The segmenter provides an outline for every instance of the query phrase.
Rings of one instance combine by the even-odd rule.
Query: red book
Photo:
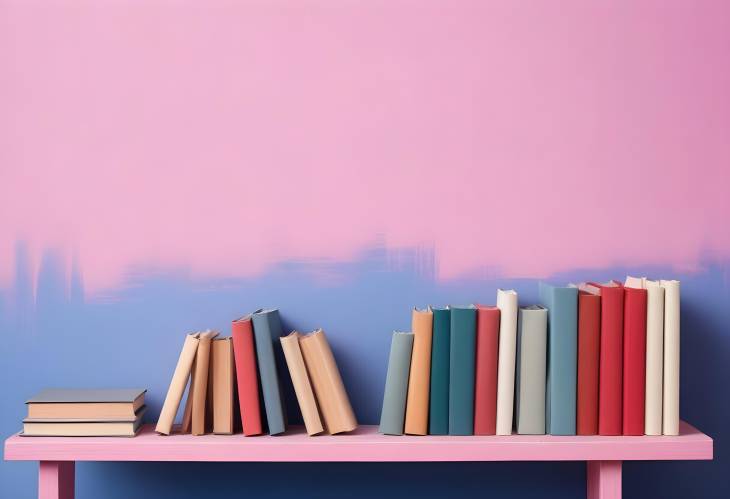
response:
[[[623,435],[644,435],[646,362],[647,290],[625,287],[624,312],[623,384]]]
[[[477,310],[476,365],[475,370],[474,430],[474,435],[496,435],[497,380],[499,335],[500,321],[500,311],[497,307],[478,305]]]
[[[578,435],[598,435],[599,377],[599,361],[601,322],[601,297],[581,290],[578,297],[578,360],[577,383],[577,408],[576,431]]]
[[[262,427],[258,378],[253,330],[250,315],[232,322],[232,336],[240,412],[242,421],[243,433],[248,436],[258,435],[262,433]]]
[[[598,434],[603,435],[621,435],[623,431],[622,424],[623,329],[624,309],[624,287],[616,281],[604,285],[591,283],[587,286],[597,290],[601,297],[600,367],[599,380],[599,407]]]

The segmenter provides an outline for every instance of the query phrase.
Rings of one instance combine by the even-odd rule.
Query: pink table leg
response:
[[[39,461],[39,486],[38,499],[74,499],[75,461]]]
[[[622,461],[587,461],[587,499],[621,499],[622,493]]]

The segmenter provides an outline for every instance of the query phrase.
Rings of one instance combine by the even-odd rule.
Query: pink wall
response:
[[[185,2],[149,1],[80,1],[30,2],[1,0],[0,15],[0,280],[11,278],[14,242],[22,238],[37,252],[51,245],[77,255],[92,292],[121,283],[130,266],[185,267],[200,275],[249,275],[283,259],[348,259],[379,241],[392,248],[426,245],[435,249],[440,279],[486,269],[505,276],[539,276],[569,268],[653,263],[693,269],[706,258],[730,258],[728,182],[730,163],[730,2],[531,2],[528,7],[514,2],[318,1]]]

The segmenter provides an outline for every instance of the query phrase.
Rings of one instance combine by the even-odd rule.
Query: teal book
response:
[[[414,333],[394,332],[392,338],[384,394],[379,431],[380,433],[392,435],[402,435],[404,431],[405,412],[410,371],[411,357],[414,339]]]
[[[450,352],[449,375],[449,435],[472,435],[474,428],[474,396],[475,374],[476,320],[476,309],[473,305],[468,307],[451,307],[450,322]]]
[[[539,293],[541,302],[548,310],[548,347],[545,412],[546,433],[556,435],[576,435],[577,352],[578,289],[574,287],[558,287],[540,282]]]
[[[252,314],[252,319],[255,341],[256,353],[266,416],[269,433],[274,435],[283,433],[286,429],[284,402],[274,354],[274,341],[278,342],[283,332],[278,310],[260,310]]]
[[[451,314],[449,308],[433,308],[433,329],[431,359],[430,395],[429,416],[429,435],[447,435],[449,431],[449,396],[450,342]]]

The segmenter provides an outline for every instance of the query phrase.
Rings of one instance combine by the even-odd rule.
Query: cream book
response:
[[[288,335],[280,338],[280,340],[289,372],[307,432],[310,436],[315,435],[324,431],[317,404],[310,380],[307,372],[299,342],[300,334],[295,331]]]
[[[516,291],[498,289],[496,306],[500,309],[500,321],[497,390],[496,435],[510,435],[512,432],[515,383],[515,372],[518,312],[518,296]]]
[[[663,391],[663,405],[662,409],[663,423],[662,434],[667,435],[679,435],[679,390],[680,368],[680,282],[676,280],[661,280],[660,285],[664,290],[664,308]]]
[[[23,421],[23,431],[21,435],[30,437],[37,436],[87,436],[91,437],[96,436],[131,437],[135,436],[141,426],[146,407],[142,406],[132,420],[108,421],[78,420],[62,420],[33,419],[28,418]]]
[[[45,389],[27,401],[28,419],[88,419],[117,421],[121,420],[134,419],[137,411],[144,405],[145,389],[131,388],[133,389]]]
[[[299,342],[307,370],[323,417],[326,430],[331,434],[351,431],[357,428],[357,422],[339,371],[324,332],[320,329],[300,337]]]
[[[196,353],[199,341],[199,333],[193,333],[186,336],[183,347],[176,366],[167,394],[165,398],[155,431],[164,435],[168,435],[171,433],[173,424],[190,375],[192,366]]]

